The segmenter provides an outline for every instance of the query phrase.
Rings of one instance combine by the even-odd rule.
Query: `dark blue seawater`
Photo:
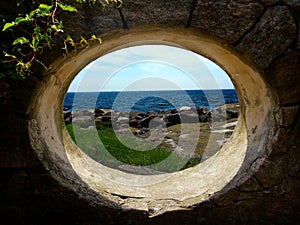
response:
[[[151,110],[158,112],[162,110],[166,110],[177,109],[184,106],[189,106],[193,108],[202,107],[210,109],[225,104],[234,103],[238,103],[238,98],[235,89],[225,89],[223,90],[189,90],[183,91],[179,90],[169,91],[138,91],[116,92],[67,92],[64,102],[64,109],[68,111],[73,111],[77,110],[98,108],[103,109],[113,109],[122,112],[128,112],[132,110],[143,112]]]

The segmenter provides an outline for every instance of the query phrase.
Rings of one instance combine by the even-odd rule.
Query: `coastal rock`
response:
[[[173,111],[171,110],[162,110],[158,112],[157,116],[161,118],[163,118],[170,114],[174,114],[178,112],[176,111],[171,112]]]
[[[149,127],[149,124],[151,120],[156,116],[154,115],[149,115],[149,116],[144,118],[140,120],[139,125],[140,123],[141,127]]]
[[[200,115],[205,115],[210,113],[210,111],[206,108],[198,108],[196,109],[199,116]]]
[[[137,119],[130,119],[129,122],[129,126],[134,128],[138,128],[139,127],[139,123]]]
[[[238,118],[239,114],[239,105],[237,104],[228,104],[224,105],[217,107],[212,110],[211,111],[211,116],[214,122],[215,121],[222,121],[235,118]]]
[[[163,119],[156,116],[150,121],[149,126],[149,128],[161,128],[164,124],[165,123]]]
[[[74,112],[73,113],[73,118],[81,116],[87,116],[94,117],[94,113],[92,111],[88,110],[79,110]]]
[[[72,123],[77,125],[82,128],[87,128],[94,125],[95,118],[93,112],[89,110],[79,110],[72,113],[70,112],[65,113],[64,116],[65,123],[69,123],[72,122]]]
[[[220,121],[224,121],[229,119],[238,118],[239,114],[239,104],[227,104],[215,108],[211,110],[204,108],[193,108],[186,106],[182,107],[177,110],[164,110],[157,113],[153,111],[148,111],[147,113],[135,111],[132,111],[128,113],[112,111],[112,110],[95,109],[94,112],[90,110],[80,110],[73,113],[63,111],[64,119],[66,124],[73,122],[77,124],[81,127],[86,127],[93,125],[92,123],[97,122],[108,122],[115,121],[119,125],[129,124],[130,127],[139,129],[144,128],[154,128],[159,127],[164,125],[167,127],[183,123],[194,123],[203,122]]]
[[[177,111],[187,111],[191,110],[191,107],[187,106],[184,106],[178,109],[180,110]]]
[[[145,113],[140,112],[132,110],[133,111],[130,111],[129,115],[130,119],[140,118],[139,119],[146,117],[144,116],[146,116]]]
[[[97,108],[96,108],[94,112],[95,113],[95,117],[99,117],[103,115],[103,114],[106,112],[101,109]]]
[[[137,136],[145,138],[149,136],[149,133],[150,129],[148,128],[143,127],[140,129],[135,131],[134,134]]]
[[[156,115],[156,112],[153,110],[149,110],[147,113],[147,115]]]
[[[165,117],[166,126],[168,127],[174,125],[179,124],[181,123],[179,113],[174,113],[176,114],[170,114]]]
[[[208,109],[204,108],[197,108],[197,112],[199,117],[199,122],[210,122],[211,120],[211,113]]]
[[[210,113],[208,114],[199,115],[199,122],[210,122],[211,121],[211,117]]]
[[[192,110],[186,110],[188,111],[184,111],[180,113],[180,117],[181,123],[198,123],[199,121],[199,117],[197,113],[196,113]]]
[[[82,128],[87,128],[94,125],[94,119],[90,116],[77,116],[72,119],[72,123],[77,125]]]
[[[128,117],[120,116],[117,118],[117,123],[119,124],[128,123],[129,122],[129,118]]]
[[[103,115],[101,118],[102,123],[103,122],[107,122],[111,121],[111,115],[109,114],[105,114],[107,115]]]
[[[64,120],[66,124],[72,123],[72,113],[67,111],[64,111],[63,114]]]
[[[226,115],[227,119],[236,118],[238,118],[239,114],[239,109],[237,108],[229,108],[231,109],[226,109]]]

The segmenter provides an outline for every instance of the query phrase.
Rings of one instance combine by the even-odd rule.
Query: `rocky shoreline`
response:
[[[113,121],[120,125],[124,124],[132,128],[136,128],[140,129],[145,128],[149,128],[149,123],[153,127],[159,126],[163,124],[167,127],[173,126],[178,124],[189,123],[205,123],[215,121],[224,121],[232,119],[238,118],[239,114],[239,104],[227,104],[216,108],[212,110],[205,108],[200,108],[182,107],[177,110],[167,110],[161,111],[157,113],[153,111],[149,111],[146,113],[134,111],[128,112],[119,112],[108,109],[82,110],[71,112],[65,111],[63,112],[64,120],[66,124],[72,123],[76,124],[82,128],[88,128],[102,122],[104,123]]]
[[[103,128],[114,128],[115,133],[126,135],[129,129],[136,136],[140,138],[148,138],[147,140],[151,142],[157,142],[168,149],[176,152],[195,164],[207,159],[216,153],[227,141],[231,135],[237,122],[239,114],[239,104],[228,104],[209,110],[205,108],[197,108],[183,107],[177,110],[167,110],[156,113],[153,110],[146,113],[133,111],[129,113],[123,112],[118,112],[107,109],[81,110],[73,112],[64,112],[64,119],[66,124],[75,124],[82,130],[95,129],[99,130]],[[192,144],[196,144],[192,153],[185,150]],[[181,132],[182,125],[190,132],[183,134]],[[130,168],[119,168],[119,169],[130,173]],[[195,133],[195,128],[200,132],[198,137]],[[143,171],[135,172],[142,175]],[[212,126],[212,122],[218,125]]]

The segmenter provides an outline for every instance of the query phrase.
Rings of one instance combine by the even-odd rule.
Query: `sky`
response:
[[[89,92],[112,91],[130,91],[153,90],[182,90],[227,89],[234,89],[233,85],[228,75],[221,68],[211,61],[206,58],[191,51],[178,47],[163,45],[141,45],[117,50],[100,57],[86,66],[83,70],[81,70],[72,82],[67,92]]]

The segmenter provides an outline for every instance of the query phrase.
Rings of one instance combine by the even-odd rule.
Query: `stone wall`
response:
[[[37,73],[25,82],[14,82],[5,101],[1,102],[0,112],[1,116],[0,169],[0,216],[3,224],[296,224],[300,218],[300,105],[300,31],[300,2],[296,0],[222,0],[218,1],[186,0],[160,0],[142,1],[124,0],[123,8],[117,9],[112,6],[102,13],[97,9],[80,6],[82,14],[73,16],[67,14],[63,15],[66,19],[66,29],[78,37],[85,34],[95,34],[100,35],[110,31],[119,32],[140,27],[179,27],[198,30],[222,41],[229,48],[234,49],[261,71],[264,79],[270,84],[270,88],[278,95],[278,104],[282,118],[281,123],[271,147],[273,152],[266,158],[257,159],[260,163],[253,163],[256,172],[227,193],[204,202],[189,209],[167,212],[151,219],[143,211],[114,209],[102,206],[93,206],[79,195],[56,181],[39,160],[31,147],[28,128],[28,120],[30,116],[29,105],[35,100],[34,91],[49,77]],[[14,5],[0,2],[1,10],[6,10],[11,13],[15,13]],[[53,50],[48,57],[49,64],[61,55],[60,50]]]

